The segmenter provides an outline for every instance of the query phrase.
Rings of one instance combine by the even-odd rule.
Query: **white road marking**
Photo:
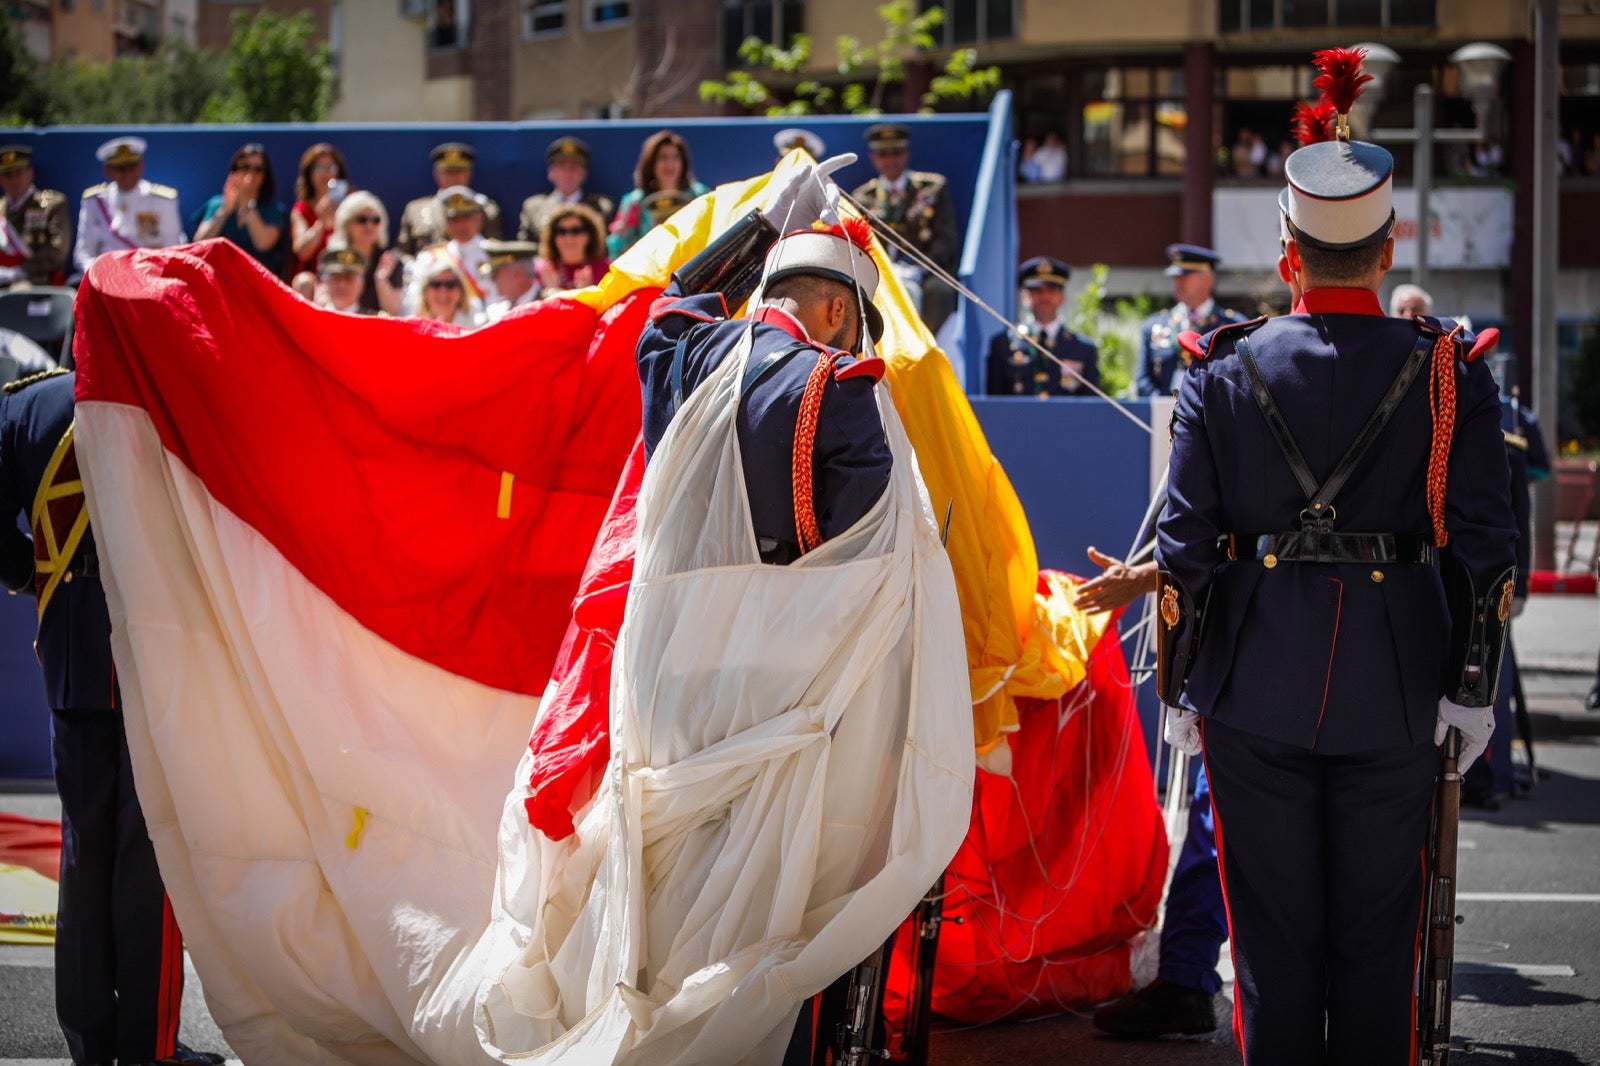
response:
[[[1576,977],[1575,970],[1570,965],[1556,964],[1531,964],[1464,962],[1457,962],[1454,967],[1455,976],[1510,976],[1533,977]]]
[[[1536,893],[1458,892],[1455,899],[1460,902],[1541,902],[1564,903],[1600,903],[1600,893]]]

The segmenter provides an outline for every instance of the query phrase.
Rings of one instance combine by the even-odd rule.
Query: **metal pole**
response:
[[[1413,180],[1417,217],[1415,248],[1416,259],[1413,271],[1413,282],[1425,291],[1429,291],[1430,199],[1433,163],[1433,106],[1431,85],[1424,83],[1416,87],[1414,95],[1414,171]]]
[[[1533,332],[1533,406],[1550,455],[1557,455],[1555,433],[1557,427],[1559,366],[1556,336],[1556,299],[1559,199],[1557,173],[1559,34],[1558,0],[1537,0],[1535,55],[1535,104],[1536,116],[1534,177]],[[1536,483],[1533,513],[1533,569],[1555,570],[1556,503],[1553,479]]]

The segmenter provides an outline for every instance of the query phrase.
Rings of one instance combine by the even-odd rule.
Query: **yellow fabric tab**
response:
[[[496,514],[499,519],[508,519],[510,515],[510,510],[514,480],[514,475],[508,471],[503,471],[501,475],[500,487]]]
[[[348,850],[355,850],[358,846],[363,832],[368,811],[364,808],[358,806],[353,808],[353,829],[346,837],[345,845]]]
[[[55,448],[42,476],[32,506],[30,520],[35,539],[35,552],[44,547],[47,560],[35,564],[37,570],[46,577],[46,582],[37,599],[37,614],[41,621],[53,594],[63,579],[88,528],[89,518],[87,507],[80,507],[71,527],[62,538],[55,530],[48,506],[51,501],[83,493],[82,480],[78,479],[57,483],[55,479],[67,457],[73,453],[75,422],[70,424]]]

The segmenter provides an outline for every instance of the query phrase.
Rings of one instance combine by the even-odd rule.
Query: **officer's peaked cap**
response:
[[[1023,288],[1032,288],[1047,286],[1065,287],[1070,276],[1070,267],[1065,262],[1050,256],[1037,256],[1029,259],[1020,264],[1018,271],[1018,280]]]
[[[1192,244],[1177,243],[1167,246],[1166,253],[1168,264],[1164,271],[1165,276],[1172,277],[1190,273],[1213,273],[1221,262],[1221,256],[1213,250]]]

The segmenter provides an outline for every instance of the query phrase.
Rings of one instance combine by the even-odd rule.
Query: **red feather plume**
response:
[[[847,217],[827,228],[826,232],[847,239],[862,251],[870,255],[872,236],[871,224],[867,219],[859,217]]]
[[[1364,87],[1373,77],[1361,70],[1362,61],[1367,54],[1365,49],[1334,48],[1315,52],[1313,61],[1320,73],[1313,83],[1338,114],[1348,114]]]
[[[1296,103],[1291,123],[1291,133],[1302,146],[1336,139],[1335,125],[1336,119],[1334,105],[1328,99],[1324,98],[1314,102],[1301,101]]]

